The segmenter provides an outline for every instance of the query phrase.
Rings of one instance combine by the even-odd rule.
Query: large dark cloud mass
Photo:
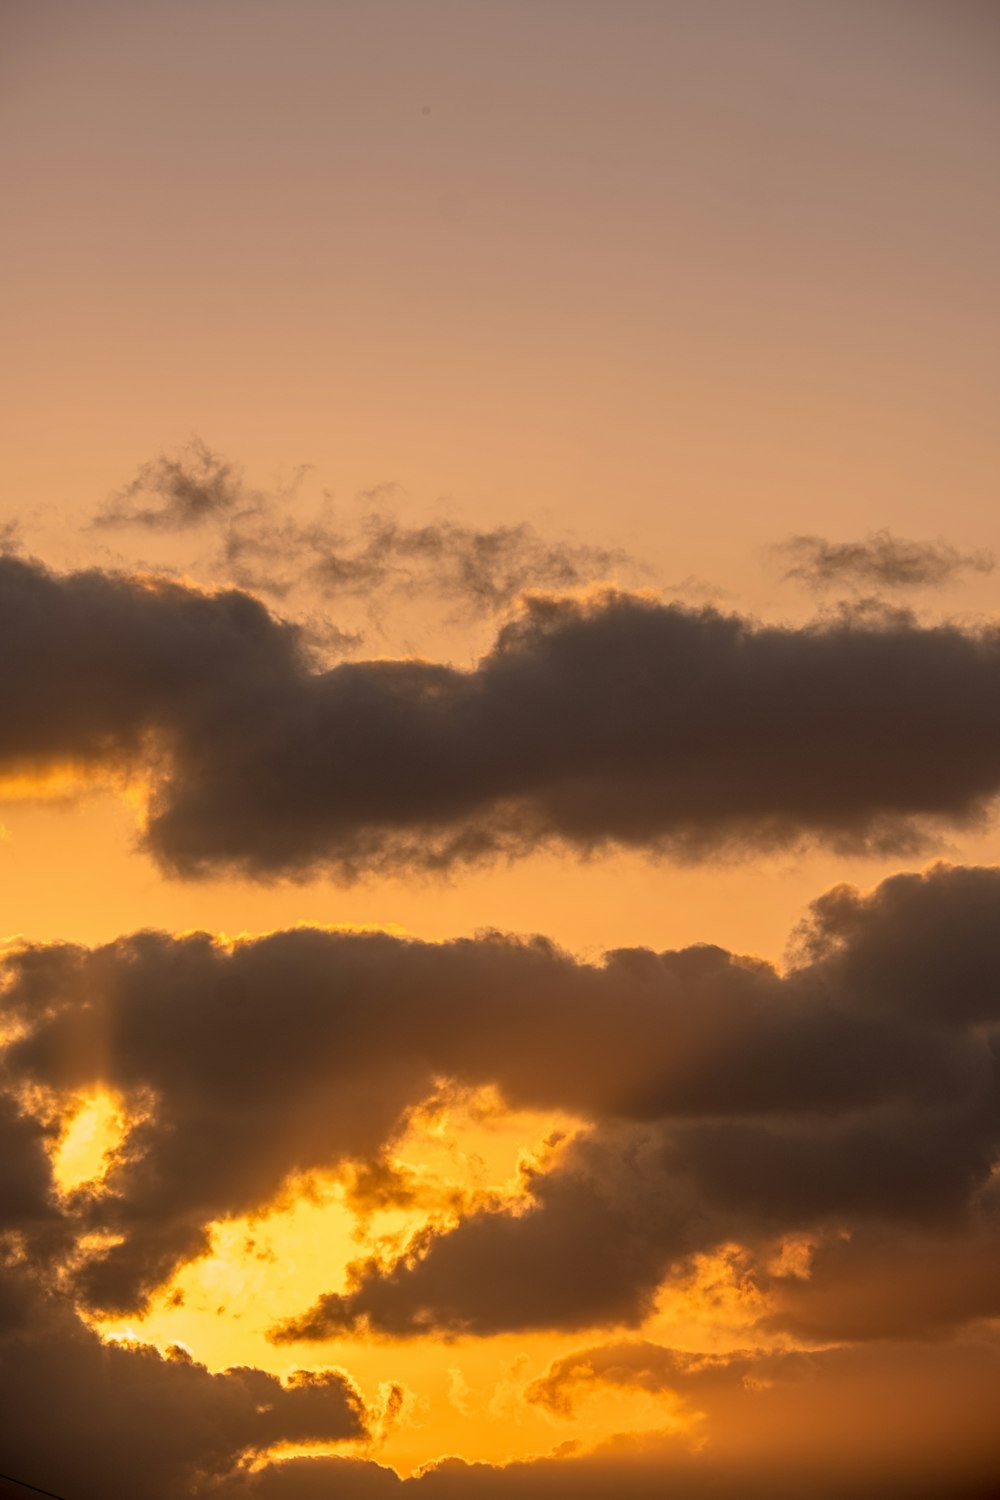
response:
[[[22,771],[60,762],[138,767],[154,777],[146,843],[165,867],[186,876],[227,867],[263,877],[327,866],[345,875],[402,865],[441,866],[554,841],[580,851],[613,844],[698,856],[722,845],[761,848],[812,836],[842,846],[908,847],[929,825],[973,820],[1000,789],[1000,632],[920,627],[905,618],[785,628],[615,593],[583,603],[535,598],[472,671],[418,660],[351,661],[320,671],[297,632],[238,590],[206,595],[179,583],[94,572],[57,576],[32,563],[0,557],[0,627],[8,644],[0,671],[6,713],[0,734],[0,770]]]
[[[661,1493],[668,1478],[679,1496],[985,1496],[1000,1470],[994,1407],[998,1353],[988,1323],[1000,1314],[1000,1105],[995,1064],[1000,1033],[1000,870],[944,867],[892,878],[867,895],[839,886],[815,902],[788,974],[715,948],[614,951],[600,965],[576,961],[547,942],[490,935],[435,945],[381,934],[298,929],[222,946],[203,935],[139,934],[102,947],[23,946],[5,957],[2,993],[0,1401],[13,1434],[1,1468],[71,1497],[213,1493],[231,1500],[294,1500],[338,1494],[424,1500]],[[524,1173],[521,1199],[470,1199],[456,1223],[422,1230],[393,1259],[355,1263],[346,1290],[290,1314],[273,1336],[287,1346],[341,1334],[434,1338],[536,1329],[587,1330],[582,1351],[535,1373],[526,1397],[560,1417],[609,1386],[707,1414],[712,1440],[705,1457],[677,1442],[501,1468],[446,1463],[409,1482],[369,1463],[310,1459],[250,1471],[244,1460],[281,1442],[361,1437],[366,1412],[339,1373],[307,1373],[283,1384],[255,1369],[213,1375],[185,1356],[103,1346],[73,1309],[138,1310],[179,1264],[205,1250],[213,1220],[267,1206],[294,1174],[349,1163],[392,1192],[387,1153],[415,1107],[445,1081],[497,1088],[507,1104],[570,1112],[582,1122],[578,1134]],[[696,1359],[622,1333],[645,1319],[664,1280],[687,1277],[692,1256],[737,1243],[763,1299],[756,1351]],[[79,1093],[99,1085],[121,1096],[133,1124],[102,1180],[61,1196],[53,1191],[48,1147]],[[789,1240],[812,1247],[808,1266],[776,1253]],[[50,1442],[52,1404],[67,1413],[58,1450]],[[788,1337],[841,1349],[781,1352]]]
[[[688,1255],[738,1237],[752,1242],[789,1232],[824,1232],[848,1224],[851,1232],[895,1222],[905,1231],[907,1254],[926,1260],[906,1292],[896,1287],[891,1323],[916,1330],[932,1322],[996,1314],[998,1225],[983,1226],[973,1204],[995,1157],[998,1139],[994,1104],[982,1109],[992,1120],[977,1126],[961,1108],[916,1119],[905,1114],[837,1129],[733,1123],[723,1126],[602,1134],[579,1145],[562,1165],[531,1185],[529,1211],[480,1210],[446,1233],[427,1236],[390,1268],[358,1263],[350,1292],[327,1295],[307,1313],[278,1327],[279,1340],[319,1339],[363,1327],[404,1337],[437,1332],[487,1334],[526,1329],[583,1328],[599,1323],[635,1326],[651,1313],[658,1284]],[[937,1272],[967,1275],[974,1257],[963,1240],[972,1225],[979,1240],[978,1278],[943,1300],[935,1285]],[[782,1325],[804,1330],[824,1321],[813,1309],[809,1288],[789,1308]],[[836,1333],[858,1338],[868,1331],[863,1317],[840,1305]],[[879,1273],[887,1281],[893,1264],[892,1249],[881,1258]],[[953,1236],[934,1257],[934,1237]],[[868,1308],[869,1325],[879,1329],[878,1313]]]
[[[767,965],[704,946],[678,952],[616,951],[600,965],[579,962],[542,941],[489,936],[434,945],[385,935],[295,930],[223,947],[205,937],[144,933],[97,949],[27,947],[8,956],[2,1009],[17,1034],[3,1054],[8,1088],[56,1103],[100,1084],[121,1094],[137,1122],[98,1191],[80,1189],[65,1209],[75,1225],[119,1240],[84,1257],[73,1274],[77,1294],[96,1308],[132,1310],[182,1262],[206,1249],[209,1223],[271,1201],[292,1174],[350,1161],[376,1162],[441,1079],[498,1089],[508,1105],[569,1112],[587,1125],[548,1168],[527,1176],[520,1210],[485,1200],[448,1232],[426,1233],[394,1264],[357,1263],[349,1289],[288,1320],[275,1336],[297,1341],[368,1326],[397,1336],[638,1323],[670,1267],[731,1240],[761,1247],[786,1234],[854,1233],[870,1287],[867,1308],[844,1305],[846,1322],[893,1334],[994,1314],[998,1298],[987,1264],[998,1243],[995,1177],[1000,1131],[995,1052],[1000,1020],[1000,870],[937,868],[924,876],[896,876],[867,897],[839,888],[815,904],[801,964],[782,977]],[[816,1275],[817,1306],[805,1292],[788,1298],[786,1319],[799,1328],[829,1320],[828,1278],[846,1274],[835,1258]],[[909,1294],[896,1287],[890,1317],[876,1318],[879,1237],[890,1265],[901,1243],[910,1257]],[[14,1178],[35,1218],[43,1214],[36,1126],[14,1121],[28,1152]],[[947,1267],[963,1268],[964,1295],[927,1301],[921,1288]]]
[[[244,1461],[285,1442],[335,1442],[366,1437],[367,1414],[358,1392],[342,1371],[300,1370],[283,1383],[261,1369],[237,1368],[213,1375],[180,1347],[163,1356],[150,1346],[106,1344],[77,1317],[71,1280],[65,1274],[74,1229],[53,1191],[50,1159],[43,1146],[48,1130],[15,1103],[19,1080],[8,1072],[0,1109],[0,1472],[78,1500],[147,1495],[153,1500],[172,1500],[179,1494],[201,1494]],[[17,1493],[0,1480],[0,1494]]]
[[[149,1348],[103,1346],[59,1305],[42,1305],[36,1293],[20,1288],[32,1329],[0,1332],[0,1392],[4,1397],[4,1470],[75,1500],[131,1500],[139,1494],[167,1500],[181,1494],[223,1500],[580,1500],[657,1500],[666,1494],[681,1500],[802,1500],[994,1500],[1000,1468],[994,1398],[1000,1367],[996,1342],[970,1336],[943,1343],[891,1342],[805,1354],[742,1350],[727,1356],[692,1356],[642,1341],[589,1347],[557,1360],[527,1387],[526,1397],[561,1418],[586,1413],[586,1401],[614,1388],[664,1400],[664,1427],[678,1408],[692,1418],[708,1446],[665,1431],[639,1439],[619,1438],[593,1451],[501,1465],[440,1461],[409,1480],[363,1458],[313,1457],[249,1465],[279,1437],[339,1442],[363,1435],[360,1402],[350,1386],[337,1372],[298,1375],[283,1385],[259,1370],[237,1369],[213,1376],[177,1349],[164,1357]],[[25,1492],[0,1480],[3,1500]]]
[[[1000,1314],[1000,1096],[1000,870],[939,867],[862,892],[837,886],[814,902],[787,973],[709,945],[662,953],[632,948],[582,963],[546,941],[489,934],[438,945],[381,934],[301,928],[232,943],[147,931],[96,948],[30,943],[4,953],[0,1010],[0,1405],[14,1434],[0,1467],[76,1500],[142,1493],[261,1500],[415,1491],[415,1500],[660,1494],[668,1478],[680,1497],[751,1495],[783,1496],[985,1495],[1000,1466],[983,1394],[996,1386],[994,1321]],[[20,777],[67,766],[149,779],[148,848],[181,875],[232,867],[259,876],[449,863],[553,841],[583,851],[614,843],[684,854],[816,837],[838,844],[906,844],[928,826],[977,817],[1000,787],[1000,633],[859,617],[792,630],[625,595],[528,602],[473,670],[413,660],[320,665],[300,632],[246,593],[97,571],[64,575],[0,557],[1,772]],[[278,1443],[363,1438],[367,1413],[346,1377],[321,1370],[282,1383],[256,1369],[213,1374],[182,1354],[103,1346],[80,1313],[138,1314],[182,1265],[208,1249],[213,1222],[266,1207],[303,1173],[345,1168],[357,1193],[406,1194],[391,1157],[414,1109],[438,1091],[491,1086],[506,1105],[571,1115],[577,1130],[524,1172],[519,1198],[478,1193],[389,1253],[353,1263],[344,1286],[288,1313],[271,1333],[283,1354],[335,1336],[418,1339],[554,1330],[581,1339],[580,1355],[534,1373],[529,1398],[558,1417],[608,1387],[704,1411],[725,1440],[705,1460],[677,1444],[496,1468],[445,1463],[408,1482],[361,1460],[305,1459],[253,1468]],[[762,1300],[756,1335],[777,1348],[701,1363],[636,1338],[664,1283],[684,1284],[697,1257],[736,1243]],[[101,1180],[60,1195],[52,1184],[51,1148],[81,1094],[100,1087],[120,1097],[130,1127]],[[754,1435],[787,1425],[777,1460]],[[50,1443],[52,1404],[68,1413],[58,1451]],[[966,1467],[936,1470],[934,1456],[958,1446]],[[816,1347],[806,1355],[779,1351],[790,1338]]]
[[[283,1383],[260,1369],[236,1368],[214,1375],[178,1347],[165,1356],[148,1346],[105,1344],[76,1317],[69,1303],[28,1268],[17,1263],[0,1265],[0,1407],[3,1411],[0,1471],[76,1500],[107,1500],[142,1495],[158,1500],[205,1493],[243,1460],[285,1442],[337,1442],[365,1437],[365,1407],[351,1382],[339,1371],[302,1371]],[[0,1483],[2,1496],[18,1492]]]

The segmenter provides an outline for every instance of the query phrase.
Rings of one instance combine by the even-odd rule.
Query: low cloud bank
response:
[[[483,1202],[447,1232],[426,1232],[393,1264],[356,1263],[349,1288],[288,1319],[274,1336],[287,1342],[371,1329],[400,1337],[641,1323],[662,1280],[694,1254],[734,1241],[767,1250],[781,1235],[806,1235],[822,1245],[846,1230],[850,1246],[818,1250],[814,1276],[776,1286],[775,1317],[785,1328],[851,1337],[917,1334],[1000,1312],[990,1261],[998,1246],[1000,1117],[995,1058],[1000,1027],[1000,870],[939,867],[922,876],[895,876],[867,896],[841,886],[814,903],[799,965],[783,977],[767,964],[706,946],[671,952],[617,950],[599,964],[579,962],[547,942],[490,935],[435,945],[381,934],[298,929],[220,947],[205,935],[141,934],[92,950],[60,945],[27,947],[7,956],[0,1015],[16,1036],[2,1054],[9,1098],[47,1098],[51,1115],[97,1087],[114,1090],[134,1111],[134,1127],[99,1188],[80,1188],[57,1213],[46,1193],[43,1123],[11,1107],[4,1128],[18,1148],[9,1169],[23,1229],[44,1246],[60,1233],[114,1236],[75,1264],[76,1295],[96,1309],[132,1312],[185,1261],[205,1250],[210,1222],[265,1206],[295,1174],[350,1162],[378,1164],[443,1077],[472,1088],[493,1086],[510,1107],[565,1111],[586,1125],[547,1167],[526,1174],[520,1208]]]
[[[139,773],[153,782],[144,841],[165,870],[188,877],[228,870],[263,879],[327,870],[345,879],[406,868],[439,869],[553,845],[586,854],[613,845],[694,859],[725,849],[752,852],[815,839],[839,849],[912,850],[932,833],[980,820],[1000,789],[1000,631],[920,626],[905,616],[781,627],[613,592],[591,601],[531,598],[472,670],[419,660],[374,660],[318,669],[301,633],[240,590],[206,594],[181,583],[94,571],[56,576],[37,564],[0,556],[0,627],[9,646],[0,668],[6,713],[0,733],[0,773],[22,777],[65,766]]]
[[[790,972],[706,946],[662,953],[633,948],[584,964],[543,940],[489,935],[435,945],[382,934],[298,929],[222,946],[205,935],[138,934],[99,948],[28,945],[4,957],[0,1113],[0,1395],[5,1421],[4,1469],[75,1500],[184,1493],[248,1500],[295,1500],[339,1494],[421,1500],[660,1495],[668,1483],[687,1500],[744,1496],[986,1497],[1000,1472],[996,1427],[1000,1120],[1000,869],[936,867],[923,875],[897,875],[867,894],[839,886],[814,902]],[[273,1337],[291,1348],[333,1336],[434,1339],[548,1329],[581,1335],[580,1351],[526,1375],[523,1397],[563,1421],[610,1388],[702,1412],[710,1446],[700,1453],[678,1438],[623,1439],[600,1452],[500,1467],[446,1462],[407,1482],[362,1460],[302,1459],[249,1472],[245,1461],[281,1442],[361,1439],[369,1419],[348,1377],[319,1370],[282,1383],[255,1369],[213,1375],[184,1355],[102,1346],[76,1308],[136,1313],[181,1264],[205,1250],[213,1220],[264,1208],[300,1173],[345,1164],[392,1192],[391,1154],[411,1112],[445,1077],[472,1088],[492,1085],[510,1106],[562,1110],[581,1120],[580,1134],[523,1174],[521,1200],[474,1201],[454,1227],[423,1230],[390,1261],[354,1263],[346,1290],[290,1312]],[[756,1350],[693,1358],[638,1336],[662,1285],[688,1277],[693,1257],[736,1242],[761,1297]],[[60,1120],[98,1086],[121,1097],[132,1123],[101,1181],[58,1194],[49,1156]]]

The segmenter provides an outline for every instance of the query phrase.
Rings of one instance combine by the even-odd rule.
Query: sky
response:
[[[0,1386],[0,1493],[235,1500],[861,1499],[980,1500],[1000,1492],[1000,1093],[1000,630],[995,609],[1000,301],[1000,16],[990,0],[355,0],[8,0],[0,16],[3,359],[0,378]]]

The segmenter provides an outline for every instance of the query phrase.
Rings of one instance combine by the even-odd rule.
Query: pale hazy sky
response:
[[[6,324],[4,493],[11,505],[87,506],[153,453],[195,431],[263,476],[311,462],[340,493],[392,479],[423,499],[446,496],[483,517],[547,514],[591,534],[627,536],[669,569],[742,583],[755,547],[797,529],[854,533],[873,524],[982,542],[991,530],[998,439],[991,396],[997,373],[1000,103],[995,83],[999,20],[991,4],[877,0],[708,0],[694,4],[300,3],[241,3],[43,4],[7,5],[3,88]]]
[[[643,4],[335,3],[145,3],[6,6],[2,97],[6,356],[0,378],[2,507],[48,561],[119,560],[122,539],[80,535],[80,526],[144,462],[197,434],[271,490],[310,464],[302,491],[350,505],[359,491],[392,481],[414,516],[446,512],[482,526],[530,519],[543,530],[629,551],[650,569],[643,581],[783,618],[812,607],[768,562],[767,547],[795,532],[847,539],[880,527],[972,548],[997,546],[1000,249],[998,17],[992,4],[783,0]],[[407,881],[387,897],[394,918],[430,933],[484,923],[545,925],[574,945],[638,940],[652,919],[663,940],[713,935],[776,954],[804,899],[828,880],[827,864],[752,874],[682,874],[626,859],[616,882],[579,867],[554,882],[543,860],[426,894]],[[267,912],[385,920],[382,893],[167,891],[150,869],[128,878],[128,820],[119,817],[100,854],[122,907],[104,910],[107,929],[145,919],[241,927]],[[8,875],[12,926],[59,930],[86,928],[77,866],[113,813],[90,805],[59,825],[66,856],[54,877],[42,839]],[[938,612],[992,610],[995,580],[984,573],[930,600]],[[7,828],[49,826],[49,812],[13,809]],[[375,652],[407,649],[408,640],[375,639]],[[882,869],[864,861],[850,875],[872,881]]]

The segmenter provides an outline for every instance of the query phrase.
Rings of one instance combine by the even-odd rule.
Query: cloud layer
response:
[[[223,947],[206,937],[143,933],[101,948],[27,947],[8,955],[2,1009],[17,1034],[3,1056],[8,1089],[62,1109],[96,1086],[114,1090],[132,1111],[133,1129],[98,1190],[81,1189],[71,1198],[64,1227],[106,1237],[72,1272],[77,1295],[95,1308],[132,1311],[183,1262],[205,1250],[210,1222],[272,1202],[292,1175],[351,1161],[378,1163],[440,1080],[496,1088],[509,1106],[568,1112],[586,1126],[548,1168],[527,1174],[520,1206],[483,1201],[447,1232],[426,1232],[393,1264],[357,1263],[349,1288],[290,1318],[274,1335],[287,1342],[370,1328],[397,1336],[640,1323],[671,1266],[733,1240],[768,1251],[780,1236],[858,1233],[856,1273],[833,1253],[810,1285],[819,1301],[794,1291],[783,1305],[788,1327],[829,1326],[831,1281],[867,1277],[870,1291],[842,1314],[855,1335],[869,1317],[873,1336],[995,1314],[996,1286],[982,1268],[996,1247],[996,1163],[1000,1131],[995,1055],[1000,1017],[1000,871],[940,867],[925,876],[896,876],[867,897],[839,888],[815,903],[803,963],[783,977],[767,965],[706,946],[666,953],[623,949],[596,965],[578,962],[547,943],[490,936],[435,945],[374,934],[299,929]],[[52,1233],[39,1180],[40,1126],[9,1120],[27,1152],[14,1177],[41,1242]],[[903,1250],[910,1256],[909,1290],[893,1288],[891,1315],[879,1322],[877,1284]],[[926,1293],[947,1267],[962,1273],[964,1294],[951,1300]]]
[[[99,572],[53,575],[37,564],[0,557],[0,625],[11,646],[0,673],[7,711],[0,737],[0,770],[20,776],[65,763],[139,771],[153,779],[145,843],[164,867],[184,877],[230,869],[265,878],[327,868],[348,879],[372,870],[444,867],[552,843],[583,852],[614,844],[694,858],[725,847],[757,850],[815,837],[838,847],[911,848],[931,828],[974,821],[1000,789],[1000,632],[921,627],[905,617],[789,628],[612,592],[590,602],[531,598],[472,670],[418,660],[347,662],[321,671],[300,632],[236,589],[210,595],[180,583]]]
[[[414,1500],[653,1493],[669,1479],[690,1499],[735,1494],[746,1471],[764,1494],[975,1496],[1000,1470],[992,1402],[998,1350],[989,1323],[1000,1315],[1000,1090],[1000,869],[942,867],[890,879],[868,894],[839,886],[816,901],[799,936],[799,963],[786,974],[717,948],[614,951],[600,965],[577,961],[546,942],[491,935],[435,945],[381,934],[299,929],[223,945],[203,935],[139,934],[96,949],[29,944],[5,956],[2,1003],[0,1394],[16,1435],[6,1469],[73,1497],[212,1492],[241,1500],[415,1491]],[[445,1080],[497,1089],[508,1106],[564,1111],[581,1122],[577,1134],[523,1174],[520,1198],[469,1200],[456,1223],[422,1230],[393,1259],[354,1263],[346,1289],[290,1314],[273,1336],[289,1348],[330,1337],[436,1338],[552,1329],[589,1339],[528,1381],[523,1398],[564,1419],[606,1388],[635,1393],[706,1421],[714,1439],[704,1461],[678,1438],[503,1469],[446,1463],[405,1484],[370,1463],[309,1459],[248,1472],[243,1461],[283,1441],[360,1439],[370,1422],[354,1389],[340,1373],[309,1372],[283,1384],[255,1369],[213,1375],[185,1356],[102,1346],[73,1307],[136,1312],[182,1263],[206,1250],[212,1221],[266,1207],[298,1173],[348,1164],[392,1194],[391,1152],[409,1116]],[[686,1278],[694,1255],[736,1243],[762,1299],[755,1350],[696,1359],[637,1336],[663,1284]],[[49,1157],[59,1120],[97,1086],[120,1096],[132,1126],[101,1181],[57,1195]],[[72,1413],[56,1455],[46,1414],[55,1400]],[[843,1348],[789,1351],[788,1339]]]
[[[340,1371],[300,1371],[283,1383],[260,1369],[238,1368],[214,1375],[179,1347],[166,1356],[147,1346],[105,1344],[76,1317],[70,1304],[30,1268],[18,1263],[0,1265],[0,1400],[3,1410],[3,1472],[76,1500],[99,1500],[143,1494],[159,1500],[204,1493],[245,1459],[261,1455],[282,1442],[341,1442],[366,1436],[364,1405],[352,1383]],[[0,1495],[17,1492],[0,1484]]]

